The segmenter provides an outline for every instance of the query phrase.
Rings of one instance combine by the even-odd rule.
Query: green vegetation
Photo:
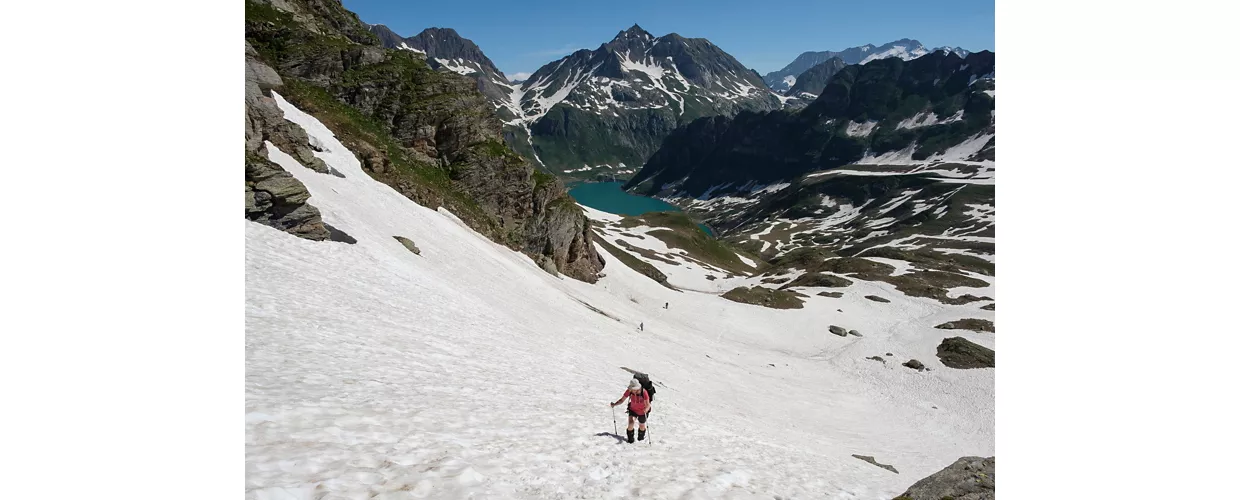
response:
[[[625,228],[644,226],[658,228],[645,234],[658,239],[670,247],[683,250],[692,258],[702,263],[731,273],[748,275],[755,271],[737,257],[738,252],[757,262],[762,260],[724,241],[718,240],[705,233],[688,215],[682,212],[652,212],[640,216],[626,217],[619,222],[619,226]]]
[[[959,254],[947,254],[927,249],[913,250],[903,250],[891,247],[875,247],[862,252],[861,255],[865,257],[873,257],[886,258],[906,261],[928,269],[956,272],[966,270],[989,276],[994,275],[994,263],[975,256]]]
[[[629,111],[617,117],[603,117],[590,112],[567,106],[556,106],[531,127],[533,145],[543,163],[557,170],[570,169],[607,164],[615,166],[622,162],[631,168],[638,168],[644,163],[645,157],[653,153],[659,146],[658,138],[665,136],[677,124],[675,113],[668,108]],[[576,175],[591,179],[597,172],[585,171]]]
[[[780,287],[781,290],[793,287],[831,287],[835,288],[851,286],[854,283],[850,280],[837,276],[815,272],[808,272],[800,276],[791,282]]]
[[[413,184],[412,198],[425,206],[431,198],[443,200],[444,206],[467,222],[475,229],[485,234],[498,235],[501,231],[489,215],[469,196],[452,187],[447,171],[414,159],[391,135],[383,125],[354,108],[335,99],[324,88],[298,79],[286,78],[282,95],[300,109],[313,115],[322,122],[347,146],[361,142],[368,144],[381,152],[394,167],[381,172],[370,171],[371,176],[388,185]]]
[[[556,177],[552,174],[546,172],[541,169],[536,167],[533,172],[533,178],[535,182],[535,189],[552,184],[556,181]]]

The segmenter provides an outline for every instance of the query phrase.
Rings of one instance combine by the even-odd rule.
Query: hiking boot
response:
[[[639,441],[641,441],[645,439],[646,430],[641,428],[638,432],[637,439]]]
[[[627,442],[630,443],[634,443],[634,431],[630,429],[631,430],[627,430]],[[644,438],[644,434],[643,432],[643,436]]]

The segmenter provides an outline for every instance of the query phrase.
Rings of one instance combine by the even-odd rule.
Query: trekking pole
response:
[[[617,424],[614,410],[614,406],[612,406],[613,420],[613,426],[614,434],[618,436],[618,424]]]

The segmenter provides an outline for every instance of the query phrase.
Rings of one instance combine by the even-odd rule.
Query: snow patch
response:
[[[849,122],[845,131],[846,135],[853,137],[864,137],[870,135],[875,128],[878,122],[874,120],[870,120],[863,123],[859,123],[851,121]]]

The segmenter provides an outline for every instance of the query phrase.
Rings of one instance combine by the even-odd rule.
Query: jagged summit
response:
[[[616,38],[631,37],[640,37],[653,39],[654,37],[636,23],[627,29],[622,31],[617,34]]]

